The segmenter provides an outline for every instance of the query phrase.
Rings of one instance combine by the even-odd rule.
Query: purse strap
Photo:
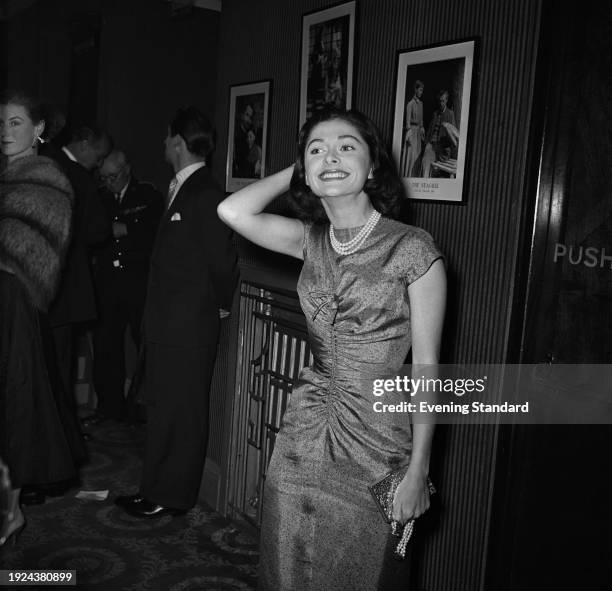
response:
[[[404,525],[401,537],[395,550],[395,555],[400,558],[405,558],[408,543],[412,536],[414,527],[415,519],[411,519]],[[393,521],[391,526],[393,535],[399,536],[399,529],[401,526],[397,521]]]
[[[412,536],[414,528],[415,519],[411,519],[403,526],[403,530],[401,534],[401,538],[395,550],[395,555],[400,558],[405,558],[408,543]],[[394,520],[391,525],[392,534],[399,537],[400,533],[401,524]],[[430,496],[431,495],[437,492],[430,478],[428,476],[428,488]]]

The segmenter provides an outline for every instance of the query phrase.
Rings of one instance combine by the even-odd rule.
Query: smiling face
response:
[[[8,157],[9,162],[17,158],[34,154],[35,150],[36,139],[42,132],[44,128],[44,121],[37,124],[33,122],[27,110],[24,106],[11,103],[0,105],[0,144],[2,153]]]
[[[351,124],[341,119],[336,118],[317,124],[312,130],[307,140],[304,155],[304,162],[306,177],[306,183],[314,194],[322,198],[353,195],[357,195],[361,193],[371,171],[372,162],[368,145],[357,129]]]

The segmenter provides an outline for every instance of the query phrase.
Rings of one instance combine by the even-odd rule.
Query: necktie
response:
[[[173,197],[175,192],[178,185],[178,180],[175,176],[170,182],[169,185],[167,198],[167,202],[168,208],[172,202]]]
[[[121,200],[121,193],[115,193],[115,197],[117,204],[120,204]]]

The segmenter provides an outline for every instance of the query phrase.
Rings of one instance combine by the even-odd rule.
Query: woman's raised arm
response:
[[[275,214],[263,213],[264,208],[274,199],[288,190],[293,170],[293,165],[279,172],[254,183],[232,194],[219,204],[217,211],[221,220],[234,230],[252,242],[265,248],[301,259],[303,258],[304,225],[300,220],[289,218]]]

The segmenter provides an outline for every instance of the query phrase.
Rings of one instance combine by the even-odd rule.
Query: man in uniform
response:
[[[124,387],[126,375],[125,358],[125,333],[128,325],[136,348],[140,345],[142,318],[151,252],[163,207],[162,195],[149,183],[140,182],[132,176],[131,166],[124,152],[114,149],[105,159],[100,170],[100,178],[104,184],[101,194],[108,218],[112,226],[112,236],[97,250],[95,258],[95,281],[98,300],[98,322],[94,330],[94,383],[98,399],[97,414],[89,422],[99,422],[107,418],[121,420],[125,418],[124,399]]]

